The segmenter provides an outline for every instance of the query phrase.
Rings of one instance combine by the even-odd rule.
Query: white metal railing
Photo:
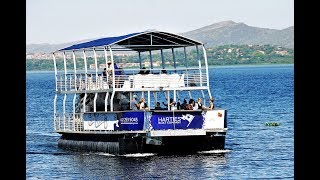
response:
[[[54,129],[57,131],[83,131],[83,114],[79,113],[74,114],[72,113],[65,113],[67,114],[60,113],[56,113],[54,117]]]
[[[132,69],[124,71],[119,75],[115,74],[115,88],[148,88],[171,87],[186,87],[203,86],[207,86],[207,76],[204,69],[192,68],[186,69],[167,69],[165,73],[162,69],[145,70],[147,69]],[[108,89],[113,87],[112,77],[110,76],[108,77],[101,74],[96,75],[95,71],[94,73],[79,73],[57,74],[57,87],[58,91],[73,91],[96,90],[103,90]]]

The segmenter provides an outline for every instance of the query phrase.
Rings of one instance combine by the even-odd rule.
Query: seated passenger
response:
[[[202,103],[202,99],[200,98],[199,97],[197,103],[195,103],[196,109],[200,109],[201,110],[203,106]]]
[[[180,105],[181,109],[186,109],[187,103],[186,99],[184,99],[182,104]]]
[[[186,109],[187,110],[193,110],[194,108],[195,101],[192,99],[190,99],[189,102],[189,104],[187,104]]]
[[[141,98],[139,102],[140,105],[139,106],[140,110],[149,110],[149,109],[146,102],[144,98]]]
[[[173,106],[174,108],[176,104],[175,100],[174,102],[172,98],[170,98],[170,99],[169,103],[170,101],[169,105],[169,110],[173,109],[172,108]],[[168,107],[168,104],[167,104],[163,102],[162,102],[164,106]]]
[[[210,98],[210,104],[208,108],[208,110],[210,110],[214,109],[214,98]]]
[[[161,110],[164,109],[160,107],[160,102],[157,102],[155,108],[155,110]]]
[[[130,109],[132,109],[134,111],[138,110],[139,109],[140,109],[139,105],[140,105],[137,101],[138,96],[137,95],[133,95],[133,98],[130,102]]]

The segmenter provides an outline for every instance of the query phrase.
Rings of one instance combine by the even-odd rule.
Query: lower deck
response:
[[[179,136],[200,135],[204,135],[208,132],[226,132],[227,126],[226,110],[220,109],[216,109],[212,110],[203,111],[199,110],[188,110],[158,111],[125,111],[103,112],[95,112],[68,114],[56,114],[54,120],[54,128],[56,132],[61,133],[92,134],[109,134],[113,135],[120,134],[147,134],[151,137],[164,136]]]

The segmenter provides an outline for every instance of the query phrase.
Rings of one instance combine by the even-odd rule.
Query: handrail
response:
[[[175,69],[166,69],[165,73],[162,69],[154,69],[152,73],[145,69],[127,69],[122,72],[122,74],[115,73],[114,77],[115,87],[116,89],[127,88],[146,88],[150,87],[154,88],[165,87],[186,87],[203,86],[207,86],[207,76],[205,72],[200,72],[201,70],[205,70],[205,68],[200,69],[198,68],[179,68]],[[81,73],[63,73],[57,74],[58,91],[75,91],[98,90],[105,90],[113,87],[112,76],[104,76],[102,73],[97,75],[95,72],[89,73]]]

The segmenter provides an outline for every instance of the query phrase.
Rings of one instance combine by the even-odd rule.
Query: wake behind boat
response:
[[[213,100],[209,85],[209,78],[206,51],[203,43],[175,34],[154,30],[150,30],[116,37],[109,37],[78,44],[53,52],[53,59],[55,72],[54,123],[54,130],[62,135],[58,142],[58,147],[89,151],[95,151],[116,154],[149,153],[197,151],[208,151],[216,149],[224,149],[227,129],[227,111],[213,106]],[[130,63],[137,65],[137,69],[130,68],[128,63],[122,63],[120,58],[116,58],[115,53],[125,54],[132,53],[137,53],[136,63]],[[61,52],[63,56],[63,65],[59,66],[56,57]],[[76,68],[79,63],[84,64],[84,69]],[[183,53],[183,58],[177,59],[177,53]],[[199,65],[195,67],[189,64],[195,61]],[[67,61],[72,62],[73,67],[67,66]],[[191,56],[187,56],[187,51],[196,54]],[[165,54],[171,53],[172,58],[168,58]],[[93,54],[93,59],[88,57],[89,53]],[[161,58],[156,60],[155,55]]]

